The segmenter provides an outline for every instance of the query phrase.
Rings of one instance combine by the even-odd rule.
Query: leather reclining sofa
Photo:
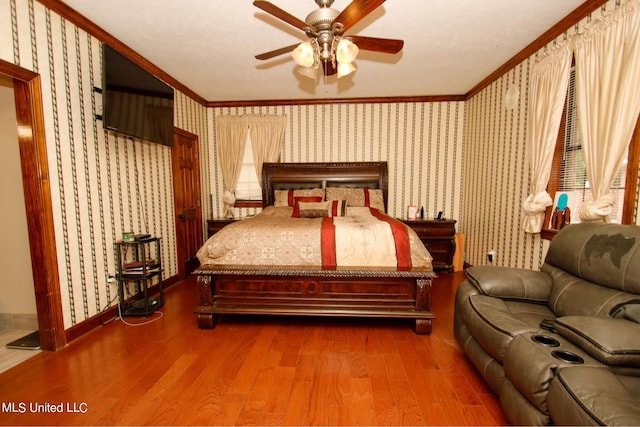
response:
[[[640,425],[640,226],[598,223],[583,223],[567,226],[553,238],[540,271],[503,267],[477,266],[466,269],[467,278],[458,288],[455,302],[454,331],[456,339],[467,356],[499,398],[502,409],[510,422],[517,425]]]

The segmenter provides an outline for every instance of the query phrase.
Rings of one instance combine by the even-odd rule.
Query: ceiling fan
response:
[[[399,52],[403,48],[404,40],[369,37],[353,35],[344,36],[345,32],[382,4],[386,0],[354,0],[341,12],[330,7],[335,0],[315,0],[319,8],[310,13],[303,21],[267,1],[257,0],[252,3],[257,7],[279,19],[305,32],[309,40],[299,44],[294,44],[254,56],[259,60],[266,60],[290,52],[297,64],[309,70],[308,76],[315,77],[315,71],[322,67],[324,77],[336,74],[341,77],[350,73],[356,69],[352,63],[360,50],[394,54]]]

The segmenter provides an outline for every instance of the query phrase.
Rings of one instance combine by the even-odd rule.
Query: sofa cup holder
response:
[[[546,347],[559,347],[560,345],[559,341],[552,337],[544,335],[535,335],[531,337],[533,341]]]
[[[552,353],[553,357],[570,364],[580,364],[584,363],[584,359],[580,356],[572,352],[563,350],[553,350]]]

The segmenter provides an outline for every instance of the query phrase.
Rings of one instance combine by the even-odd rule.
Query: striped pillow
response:
[[[328,208],[328,217],[341,217],[346,216],[347,210],[347,200],[330,200]]]

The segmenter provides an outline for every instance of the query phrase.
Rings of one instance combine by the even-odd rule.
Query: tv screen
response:
[[[172,88],[109,46],[104,43],[103,48],[103,110],[102,114],[104,127],[109,130],[151,142],[173,146],[173,107],[174,93]]]

